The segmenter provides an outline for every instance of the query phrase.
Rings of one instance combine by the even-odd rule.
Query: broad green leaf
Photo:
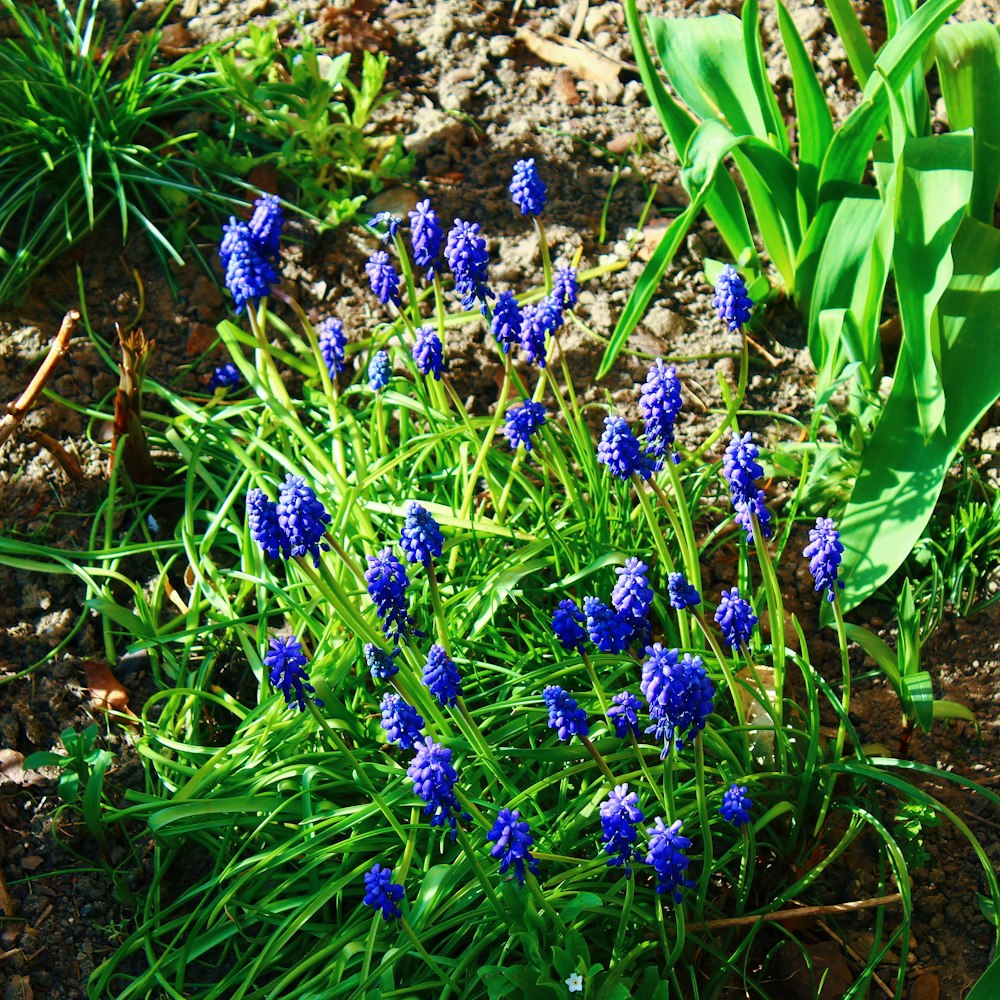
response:
[[[756,95],[743,41],[743,28],[740,19],[727,12],[705,17],[683,18],[647,17],[646,22],[652,43],[670,83],[687,106],[699,119],[720,121],[737,135],[754,135],[764,141],[768,141],[768,120],[758,101],[751,98]]]
[[[913,378],[918,420],[925,440],[944,418],[945,400],[939,369],[941,349],[939,321],[934,311],[952,276],[951,245],[967,208],[972,188],[972,135],[968,131],[907,140],[903,149],[897,192],[896,231],[893,264],[903,332],[903,346]]]
[[[893,390],[863,457],[860,473],[841,523],[841,539],[845,546],[842,576],[846,586],[840,597],[846,610],[854,607],[885,581],[903,562],[922,532],[936,504],[948,467],[973,427],[1000,394],[1000,354],[995,345],[995,325],[1000,289],[1000,231],[968,218],[961,225],[953,246],[954,275],[938,306],[942,339],[941,377],[946,399],[945,418],[925,443],[919,427],[917,405],[905,355],[901,356]]]
[[[933,719],[933,687],[930,675],[927,671],[921,671],[902,677],[902,699],[905,715],[909,718],[914,719],[924,732],[929,732]]]
[[[968,721],[978,726],[978,721],[974,713],[966,706],[951,700],[935,699],[933,703],[933,718],[952,719],[956,718]]]
[[[981,21],[963,24],[945,24],[935,37],[935,52],[939,78],[951,129],[957,131],[971,128],[973,132],[973,160],[975,171],[970,207],[971,216],[990,225],[993,221],[995,204],[1000,188],[1000,117],[997,113],[997,97],[1000,92],[1000,34],[995,26]]]
[[[992,962],[967,995],[965,1000],[993,1000],[1000,995],[1000,956],[997,956]]]
[[[735,134],[718,121],[706,120],[697,128],[685,152],[682,176],[690,190],[700,190],[710,184],[725,157],[731,153],[741,170],[764,243],[790,291],[794,290],[796,253],[803,236],[799,230],[796,197],[797,178],[793,164],[770,144],[753,136]]]
[[[866,85],[875,63],[875,56],[869,44],[862,24],[852,5],[850,0],[827,0],[826,6],[831,15],[837,34],[843,43],[851,69],[862,88]]]
[[[767,132],[766,138],[785,156],[790,156],[790,142],[774,92],[767,78],[759,29],[759,7],[758,0],[745,0],[741,16],[744,46],[748,69]]]
[[[906,137],[925,136],[930,132],[929,108],[923,65],[918,65],[909,73],[898,92],[898,96],[902,104],[902,123]],[[893,38],[914,12],[916,5],[909,0],[887,0],[885,6],[888,34],[889,39]]]
[[[779,25],[783,43],[789,58],[792,74],[794,103],[797,121],[798,188],[803,202],[805,218],[801,223],[804,229],[816,210],[820,168],[833,134],[832,117],[823,92],[798,31],[784,4],[779,1],[777,9]]]
[[[846,634],[850,640],[858,643],[883,671],[897,693],[901,694],[900,676],[896,654],[881,638],[863,627],[849,623],[845,623]]]

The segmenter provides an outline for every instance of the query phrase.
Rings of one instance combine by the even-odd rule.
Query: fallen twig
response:
[[[712,930],[751,925],[760,922],[780,922],[839,913],[846,913],[900,903],[903,896],[898,892],[884,896],[829,905],[804,907],[774,911],[770,913],[729,918],[722,918],[690,925],[691,930]]]

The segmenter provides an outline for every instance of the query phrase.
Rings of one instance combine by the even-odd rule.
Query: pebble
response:
[[[488,50],[490,57],[498,59],[503,58],[507,56],[512,46],[513,40],[511,36],[503,35],[495,35],[490,38],[488,45]]]
[[[582,98],[577,89],[576,81],[572,73],[567,68],[561,68],[554,74],[553,85],[553,93],[560,102],[568,106],[575,106],[581,103]]]

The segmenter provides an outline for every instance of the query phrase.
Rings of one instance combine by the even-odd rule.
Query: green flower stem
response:
[[[632,911],[635,889],[635,877],[625,879],[626,892],[615,940],[612,950],[612,961],[617,965],[622,961],[622,952],[629,919]]]
[[[430,969],[450,989],[459,994],[460,989],[448,973],[441,968],[433,957],[429,954],[417,935],[406,919],[401,917],[400,923],[416,949]]]
[[[674,564],[667,548],[666,543],[657,521],[654,510],[646,492],[644,482],[637,473],[633,473],[631,479],[647,522],[650,528],[658,555],[669,573],[675,572]]]
[[[589,752],[601,770],[611,783],[612,788],[618,783],[616,777],[610,769],[603,757],[588,737],[578,733],[578,736],[582,744]]]
[[[544,912],[546,912],[564,937],[568,933],[565,923],[549,902],[542,891],[536,878],[530,871],[526,871],[526,883],[532,893],[538,900]]]
[[[500,496],[495,505],[496,520],[502,526],[505,522],[505,508],[518,471],[526,453],[524,445],[519,443],[504,486]]]
[[[502,905],[480,860],[479,853],[472,844],[466,831],[460,827],[457,827],[458,840],[486,895],[503,923],[510,926],[510,917]],[[489,830],[492,824],[477,810],[479,820],[484,828]],[[462,797],[462,805],[468,812],[470,803]]]
[[[544,224],[541,219],[541,217],[537,215],[533,217],[540,244],[540,250],[543,272],[545,295],[549,295],[552,291],[553,284],[552,279],[552,268],[551,261]]]
[[[278,398],[286,409],[293,411],[294,406],[271,355],[270,348],[265,335],[267,308],[267,300],[263,298],[257,311],[251,306],[246,310],[256,343],[255,362],[257,371],[272,395]]]
[[[447,342],[446,311],[443,292],[443,287],[439,275],[435,272],[433,280],[433,291],[435,307],[435,312],[437,332],[442,345],[442,349],[445,356],[447,356]]]
[[[413,269],[404,239],[398,231],[393,238],[394,245],[407,292],[408,304],[412,317],[413,326],[421,326],[422,318],[420,311],[420,301],[416,291]]]
[[[316,719],[327,738],[336,751],[344,755],[357,775],[360,782],[384,816],[389,825],[400,838],[404,846],[408,841],[409,835],[400,824],[393,811],[385,802],[351,750],[336,731],[330,725],[314,703],[310,701],[308,708],[312,716]]]
[[[610,705],[603,687],[597,675],[589,655],[585,649],[580,652],[591,682],[597,694],[601,709],[606,719],[609,718],[608,713]]]
[[[396,868],[396,872],[400,883],[405,882],[405,878],[411,864],[415,848],[421,810],[419,806],[411,806],[410,819],[408,826],[408,837],[403,854]]]
[[[781,772],[785,771],[789,749],[786,736],[783,727],[779,727],[775,720],[778,714],[776,699],[772,699],[768,692],[768,688],[761,679],[752,655],[747,646],[744,642],[741,646],[742,655],[755,682],[764,706],[772,721],[774,728],[774,736]]]
[[[317,586],[326,596],[344,625],[360,639],[378,644],[379,638],[372,626],[367,622],[344,592],[342,585],[333,574],[328,565],[322,561],[318,573],[305,556],[299,556],[294,560],[299,567]]]
[[[839,722],[833,759],[834,763],[838,763],[841,759],[846,736],[846,727],[844,719],[847,717],[850,706],[851,688],[851,676],[848,652],[848,645],[843,614],[838,594],[835,593],[833,608],[841,656],[843,687],[841,701],[843,712]],[[814,829],[814,837],[819,835],[828,813],[835,787],[836,781],[832,779],[828,784]]]
[[[702,589],[699,551],[696,539],[690,510],[686,502],[683,487],[678,470],[672,459],[668,457],[666,464],[672,488],[677,504],[677,514],[682,526],[682,537],[686,542],[687,559],[685,561],[688,574],[688,579],[701,594]]]
[[[629,737],[636,754],[640,767],[650,789],[656,788],[657,782],[649,768],[645,758],[645,751],[639,742],[634,732],[630,728]]]
[[[433,562],[429,561],[425,564],[439,642],[449,656],[451,655],[447,627],[447,621],[444,611],[442,600]]]
[[[780,591],[776,575],[757,516],[751,512],[755,549],[762,574],[770,617],[772,648],[772,661],[775,673],[775,695],[777,715],[774,719],[776,727],[783,726],[783,696],[786,659],[784,636],[784,614]]]
[[[346,551],[335,537],[328,531],[324,537],[330,545],[332,550],[340,559],[345,566],[353,575],[362,588],[367,588],[367,581],[365,580],[364,573],[351,554]]]
[[[699,914],[704,903],[708,898],[708,884],[712,871],[713,854],[706,793],[704,749],[702,734],[699,732],[695,740],[695,765],[697,805],[703,845],[703,866],[698,882],[697,895]]]

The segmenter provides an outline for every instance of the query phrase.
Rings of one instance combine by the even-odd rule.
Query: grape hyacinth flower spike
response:
[[[387,387],[392,377],[392,364],[388,352],[384,350],[378,350],[370,359],[367,372],[370,388],[376,393],[381,391]]]
[[[367,557],[369,568],[364,574],[369,595],[383,624],[383,630],[386,635],[398,638],[409,631],[412,621],[407,609],[406,592],[410,582],[403,566],[395,556],[390,547],[385,547],[376,555]]]
[[[405,517],[399,544],[409,562],[427,565],[441,556],[444,540],[438,524],[429,511],[416,501],[409,501],[405,508]]]
[[[520,307],[513,292],[506,290],[501,292],[494,306],[491,324],[491,332],[504,354],[508,354],[512,345],[519,343],[523,324],[523,319]]]
[[[323,701],[314,697],[315,689],[309,682],[308,673],[303,669],[307,662],[298,639],[294,636],[287,638],[281,637],[271,638],[269,651],[263,656],[263,666],[269,669],[269,680],[272,686],[281,691],[288,706],[294,706],[302,711],[306,711],[306,701],[312,701],[317,707],[323,707]]]
[[[719,812],[725,820],[737,828],[750,822],[750,810],[754,804],[747,794],[747,786],[740,786],[734,783],[724,794],[723,799]]]
[[[409,749],[423,737],[422,731],[424,720],[413,707],[408,704],[400,695],[394,692],[386,692],[380,701],[381,720],[380,727],[386,731],[386,739],[391,743],[398,743],[403,750]]]
[[[647,579],[648,567],[636,557],[629,557],[623,567],[617,567],[615,571],[618,578],[611,595],[612,606],[630,625],[634,634],[641,634],[648,628],[647,619],[654,596]]]
[[[455,664],[448,655],[443,646],[436,644],[431,646],[421,680],[434,697],[443,707],[454,706],[462,693],[461,677]]]
[[[365,892],[363,903],[373,907],[381,912],[382,917],[386,921],[403,916],[398,903],[404,899],[404,887],[392,882],[393,869],[386,867],[382,867],[376,863],[363,877]]]
[[[719,319],[727,324],[731,332],[736,332],[749,321],[754,304],[748,293],[744,279],[732,265],[726,264],[716,280],[712,305],[716,308]]]
[[[630,860],[637,855],[634,847],[639,835],[637,825],[644,820],[644,815],[638,805],[638,794],[630,791],[627,783],[615,787],[608,797],[600,806],[604,851],[611,856],[606,863],[610,867],[624,867],[626,879],[631,876]]]
[[[764,492],[757,487],[756,480],[763,475],[763,467],[758,463],[759,450],[753,441],[752,433],[748,431],[742,436],[734,432],[725,453],[723,472],[729,486],[731,501],[735,514],[735,522],[745,529],[748,544],[753,542],[753,517],[757,518],[763,538],[771,537],[770,512],[766,509]]]
[[[826,590],[826,601],[831,602],[835,601],[837,587],[843,589],[844,583],[838,577],[844,546],[840,539],[839,533],[832,518],[817,517],[815,528],[809,530],[810,542],[802,554],[810,560],[809,569],[814,579],[816,591]]]
[[[659,459],[673,448],[675,423],[682,406],[681,387],[675,367],[665,365],[661,359],[657,359],[653,367],[648,370],[646,382],[641,385],[639,407],[645,423],[647,453]],[[673,459],[678,462],[680,457],[674,451]]]
[[[644,480],[648,480],[654,470],[652,461],[648,455],[644,453],[624,418],[610,414],[605,419],[605,429],[600,439],[597,452],[598,462],[606,466],[612,474],[625,481],[635,474]]]
[[[291,544],[278,519],[277,504],[269,500],[262,489],[254,488],[248,492],[246,502],[251,536],[268,558],[290,558]]]
[[[416,267],[426,269],[427,281],[433,280],[436,266],[438,261],[444,236],[438,217],[428,199],[417,203],[415,207],[409,214],[411,226],[411,243],[413,254],[413,262]]]
[[[240,222],[233,216],[223,228],[223,238],[218,252],[225,272],[225,285],[234,297],[236,315],[241,314],[247,304],[269,295],[270,286],[280,281],[276,270],[284,220],[279,200],[274,195],[266,195],[256,200],[250,222]]]
[[[217,389],[229,389],[237,387],[240,384],[241,378],[239,371],[235,364],[230,362],[215,368],[208,383],[208,389],[213,391]]]
[[[701,602],[700,594],[693,584],[689,583],[682,572],[673,572],[668,575],[668,595],[670,604],[676,611],[696,606]]]
[[[279,198],[275,195],[265,194],[254,202],[254,209],[248,224],[248,229],[261,253],[276,260],[280,250],[280,241],[285,220]]]
[[[578,707],[577,702],[559,686],[551,685],[545,688],[542,696],[548,711],[548,726],[556,729],[559,740],[568,740],[574,735],[585,737],[589,735],[586,712]]]
[[[737,587],[733,587],[730,591],[723,590],[720,601],[714,617],[722,633],[724,643],[732,649],[736,649],[749,641],[754,627],[759,621],[750,603],[742,598]]]
[[[346,354],[346,337],[344,333],[343,324],[340,320],[333,317],[327,317],[317,326],[318,344],[322,358],[332,381],[336,375],[344,370]]]
[[[563,648],[568,650],[575,649],[582,652],[587,635],[585,627],[586,618],[574,601],[570,599],[563,599],[557,606],[553,614],[552,626],[553,631]]]
[[[390,261],[388,251],[381,250],[376,252],[370,257],[365,266],[365,270],[368,275],[371,289],[382,304],[386,305],[391,302],[398,305],[399,301],[398,291],[399,285],[399,277]]]
[[[306,485],[303,477],[288,474],[280,489],[277,507],[278,522],[290,543],[290,556],[311,555],[316,568],[320,562],[320,550],[329,551],[330,545],[322,541],[325,532],[325,526],[330,523],[331,517],[310,487]]]
[[[579,288],[576,269],[568,266],[558,269],[553,278],[553,287],[551,296],[561,309],[571,308],[577,304]]]
[[[500,875],[504,874],[513,865],[515,878],[522,887],[525,882],[525,861],[531,874],[538,874],[539,862],[531,853],[530,849],[534,842],[528,822],[520,819],[520,811],[501,808],[496,820],[486,838],[494,844],[490,851],[492,857],[500,860]]]
[[[695,881],[686,878],[684,874],[689,865],[689,859],[684,853],[691,845],[691,839],[681,834],[682,820],[677,820],[668,827],[661,817],[655,817],[654,826],[646,829],[649,836],[648,851],[645,861],[653,867],[658,879],[657,894],[672,894],[674,901],[679,904],[682,899],[681,888],[692,888],[696,885]]]
[[[366,643],[363,648],[363,655],[373,680],[385,682],[398,673],[399,668],[395,661],[395,656],[400,652],[397,648],[391,655],[372,643]]]
[[[542,403],[531,400],[525,400],[522,404],[511,407],[505,414],[505,425],[502,431],[508,439],[512,449],[516,450],[519,445],[523,445],[526,452],[530,452],[532,448],[532,436],[544,425],[546,418],[546,412]]]
[[[509,189],[513,202],[523,216],[538,216],[545,209],[547,188],[538,173],[534,158],[520,159],[514,165],[512,178]]]
[[[640,736],[640,726],[637,713],[642,709],[642,701],[630,691],[624,691],[612,697],[612,705],[608,710],[608,716],[614,727],[615,735],[619,738],[627,738],[630,733],[636,737]]]
[[[439,382],[444,371],[443,345],[436,331],[431,326],[422,326],[417,331],[416,338],[412,351],[412,355],[418,371],[425,376],[430,375]]]
[[[407,770],[407,775],[414,783],[414,793],[426,803],[424,813],[431,816],[430,826],[450,825],[452,840],[457,836],[456,822],[468,816],[461,810],[454,789],[457,779],[457,773],[451,762],[451,750],[427,737],[415,743],[416,755]]]
[[[455,290],[461,296],[463,308],[471,309],[477,300],[485,306],[486,301],[494,297],[488,286],[488,268],[489,258],[485,238],[481,236],[479,224],[466,222],[460,219],[455,219],[453,227],[448,233],[445,255],[455,280]]]
[[[686,653],[679,659],[679,649],[665,650],[659,642],[645,648],[647,659],[643,664],[640,688],[649,705],[649,716],[652,724],[645,732],[654,734],[656,740],[665,740],[661,758],[666,758],[672,742],[678,751],[682,750],[685,742],[698,734],[703,728],[714,707],[714,686],[705,669],[701,657]]]
[[[627,648],[634,631],[632,623],[624,616],[602,602],[596,597],[591,595],[584,598],[583,607],[587,631],[591,640],[602,653],[620,653]]]

